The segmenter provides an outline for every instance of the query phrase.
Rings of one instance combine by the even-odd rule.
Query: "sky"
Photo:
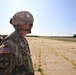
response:
[[[0,34],[3,34],[1,35],[5,34],[10,35],[14,30],[13,26],[9,23],[10,19],[16,12],[21,11],[29,11],[34,17],[34,22],[32,30],[32,33],[29,35],[34,35],[49,36],[74,36],[72,35],[76,34],[76,0],[3,0],[1,1],[0,2]]]

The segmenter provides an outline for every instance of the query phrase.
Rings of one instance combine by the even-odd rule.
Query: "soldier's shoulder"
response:
[[[19,40],[19,36],[15,33],[13,33],[11,34],[5,38],[5,41],[12,40],[10,41],[14,41],[14,42]]]
[[[11,37],[7,37],[0,46],[1,50],[5,50],[9,51],[10,50],[14,52],[12,53],[14,53],[17,45],[16,45],[14,41],[9,38]]]
[[[13,41],[17,41],[17,38],[11,35],[9,36],[8,36],[2,41],[2,45],[9,46],[9,47],[12,46],[10,47],[14,46],[14,44],[15,42]]]

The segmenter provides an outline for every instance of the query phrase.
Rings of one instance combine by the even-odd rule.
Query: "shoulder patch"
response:
[[[0,47],[0,54],[5,54],[10,53],[10,51],[9,47]]]
[[[0,75],[3,75],[5,69],[6,68],[10,65],[10,47],[9,46],[1,45],[0,48],[0,74],[2,71],[2,74]],[[2,70],[3,68],[4,70]]]

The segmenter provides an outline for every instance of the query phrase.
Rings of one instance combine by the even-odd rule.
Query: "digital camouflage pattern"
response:
[[[8,67],[1,71],[0,70],[0,74],[1,72],[6,73],[3,75],[34,75],[34,71],[32,61],[30,55],[30,51],[28,43],[26,39],[24,38],[15,30],[15,32],[14,32],[4,40],[2,44],[4,48],[5,46],[6,48],[9,47],[10,54],[9,52],[8,57],[10,61],[10,62]]]
[[[26,11],[21,11],[17,12],[11,19],[11,22],[9,22],[13,25],[18,25],[29,24],[27,25],[33,24],[34,18],[32,14],[30,12]]]

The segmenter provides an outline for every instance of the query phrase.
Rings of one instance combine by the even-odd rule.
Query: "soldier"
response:
[[[27,11],[21,11],[17,12],[10,20],[11,25],[12,24],[15,29],[15,31],[6,38],[4,39],[1,46],[0,47],[0,73],[3,75],[34,75],[34,71],[32,61],[31,59],[29,46],[27,40],[25,38],[26,34],[32,33],[31,32],[31,31],[33,24],[34,19],[31,13]]]

